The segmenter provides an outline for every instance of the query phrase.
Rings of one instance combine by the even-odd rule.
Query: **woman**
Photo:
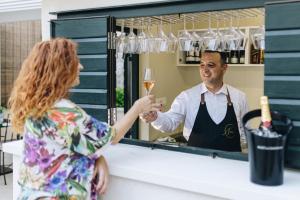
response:
[[[36,44],[23,64],[20,72],[15,82],[9,102],[10,110],[12,117],[12,126],[15,131],[24,133],[24,144],[23,161],[21,166],[19,183],[22,189],[19,199],[23,200],[44,199],[58,200],[63,199],[97,199],[97,192],[103,192],[103,177],[103,169],[105,172],[106,164],[100,152],[101,147],[111,142],[118,143],[132,125],[140,113],[158,110],[160,105],[153,103],[155,97],[147,96],[137,100],[121,121],[110,127],[105,123],[100,122],[87,114],[79,107],[67,99],[69,89],[79,83],[79,71],[81,67],[76,50],[76,45],[70,40],[58,38]]]

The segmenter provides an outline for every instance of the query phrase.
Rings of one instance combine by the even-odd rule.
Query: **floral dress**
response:
[[[47,111],[43,118],[36,120],[28,117],[25,122],[23,161],[20,167],[20,174],[19,183],[21,187],[21,193],[18,198],[20,200],[32,200],[36,199],[55,200],[65,200],[69,199],[76,200],[97,199],[97,194],[95,187],[97,183],[93,177],[94,164],[96,159],[101,155],[101,150],[104,145],[109,145],[114,135],[114,130],[105,123],[100,122],[88,115],[79,107],[70,101],[65,99],[56,102],[52,108]]]

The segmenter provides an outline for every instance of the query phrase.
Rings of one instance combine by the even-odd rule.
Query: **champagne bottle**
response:
[[[261,110],[261,119],[262,123],[261,127],[264,129],[268,129],[271,130],[272,126],[272,121],[270,111],[269,105],[268,98],[267,96],[263,96],[260,98]]]
[[[261,122],[262,122],[259,128],[258,134],[261,136],[266,137],[272,138],[279,137],[280,137],[280,134],[279,134],[275,131],[273,126],[272,125],[272,121],[270,109],[269,105],[268,98],[267,96],[263,96],[260,98],[261,110]]]

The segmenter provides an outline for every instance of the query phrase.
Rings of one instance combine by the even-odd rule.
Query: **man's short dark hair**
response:
[[[221,64],[223,64],[221,65],[226,64],[226,53],[224,52],[210,50],[206,50],[202,53],[218,53],[219,54],[221,59]]]

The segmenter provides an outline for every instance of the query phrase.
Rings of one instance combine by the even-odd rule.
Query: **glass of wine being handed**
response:
[[[149,95],[151,92],[155,84],[154,75],[154,73],[152,69],[150,68],[145,68],[144,75],[144,80],[143,84],[145,89],[146,89],[146,95]]]
[[[146,95],[149,95],[151,92],[155,84],[154,73],[153,69],[149,68],[145,68],[144,72],[144,76],[143,85],[146,91]],[[143,113],[146,114],[150,114],[148,113]]]

